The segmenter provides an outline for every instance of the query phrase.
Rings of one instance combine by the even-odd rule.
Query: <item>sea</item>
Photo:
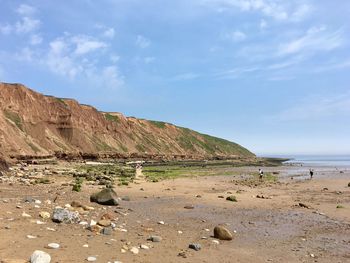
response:
[[[311,166],[338,167],[350,167],[350,155],[274,155],[273,157],[283,158],[287,158],[291,160],[284,163],[289,164],[301,164],[307,166]],[[273,156],[268,156],[271,157]]]

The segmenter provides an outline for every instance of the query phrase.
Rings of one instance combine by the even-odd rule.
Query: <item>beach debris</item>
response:
[[[51,261],[51,256],[47,253],[39,250],[35,250],[37,251],[34,251],[30,258],[30,262],[33,263],[50,263]]]
[[[222,240],[231,240],[233,239],[233,235],[231,233],[228,229],[221,225],[219,225],[214,228],[214,238],[216,238]]]
[[[235,196],[231,195],[227,197],[226,200],[233,202],[237,202],[237,198]]]
[[[53,212],[52,221],[58,223],[76,223],[80,221],[79,214],[78,212],[72,212],[66,209],[62,208],[55,208]]]
[[[161,242],[162,241],[162,237],[158,236],[151,236],[146,240],[154,242]]]
[[[305,204],[300,202],[298,205],[298,206],[303,208],[310,209],[311,207]]]
[[[119,199],[116,192],[111,188],[106,188],[101,191],[97,193],[92,194],[90,197],[90,202],[94,202],[103,205],[110,205],[115,206],[119,205]]]
[[[189,248],[194,250],[197,251],[201,250],[201,248],[202,248],[200,244],[196,243],[191,243],[190,245],[189,243]]]
[[[47,248],[53,249],[57,249],[61,246],[57,243],[49,243],[47,246]]]

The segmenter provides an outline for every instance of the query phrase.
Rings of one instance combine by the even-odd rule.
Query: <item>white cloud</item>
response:
[[[200,75],[195,73],[189,72],[190,73],[185,73],[177,75],[172,78],[172,80],[176,81],[180,81],[189,80],[196,79],[201,76]]]
[[[15,27],[17,33],[29,33],[38,29],[41,23],[40,20],[28,17],[23,17],[21,20],[16,22]]]
[[[284,2],[273,0],[202,0],[201,2],[208,5],[216,7],[219,11],[226,10],[236,10],[237,7],[242,11],[248,12],[249,11],[256,11],[260,12],[264,15],[279,20],[285,20],[289,18],[288,11],[289,11],[287,6],[283,4]]]
[[[72,42],[76,44],[76,47],[74,53],[77,55],[82,55],[95,51],[99,49],[102,49],[107,47],[107,44],[101,41],[99,41],[83,35],[79,35],[81,36],[76,36],[71,39]]]
[[[144,60],[145,63],[148,64],[153,63],[155,61],[155,57],[145,57]]]
[[[260,29],[264,29],[267,28],[267,22],[263,19],[261,20],[259,25]]]
[[[342,94],[324,96],[316,95],[311,96],[301,101],[297,105],[290,108],[286,109],[278,114],[270,117],[270,119],[284,121],[304,121],[317,120],[334,116],[346,115],[349,116],[350,114],[350,93],[346,93]]]
[[[9,24],[1,25],[0,23],[0,33],[6,35],[10,34],[12,32],[13,28],[13,26]]]
[[[114,38],[115,34],[115,32],[114,28],[110,28],[106,29],[103,33],[103,36],[107,38],[111,38],[110,39]]]
[[[228,39],[232,41],[237,42],[243,41],[247,38],[246,34],[238,30],[235,30],[237,31],[225,33],[224,36],[225,39]]]
[[[136,38],[136,40],[135,44],[139,47],[143,49],[149,47],[151,45],[151,41],[143,36],[142,35],[138,35]]]
[[[39,34],[33,34],[32,36],[31,34],[30,40],[30,44],[33,45],[38,45],[42,43],[43,39]]]
[[[327,51],[332,50],[342,45],[343,41],[342,30],[337,30],[332,32],[328,32],[325,27],[313,27],[308,30],[304,35],[287,43],[280,45],[279,50],[279,55],[285,55],[294,54],[306,51],[306,52],[319,51]]]
[[[24,16],[30,16],[36,13],[36,8],[32,6],[25,4],[21,4],[16,10],[17,13]]]
[[[291,15],[291,19],[294,21],[298,22],[304,19],[310,13],[312,9],[311,5],[307,4],[302,4],[302,5],[297,7],[296,11],[294,11]]]

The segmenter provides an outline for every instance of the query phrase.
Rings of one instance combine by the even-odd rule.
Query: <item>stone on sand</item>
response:
[[[35,250],[37,251],[34,251],[30,258],[30,262],[33,263],[50,263],[51,261],[51,256],[47,253],[39,250]]]
[[[116,192],[111,188],[106,188],[101,191],[97,193],[95,193],[90,196],[90,200],[91,202],[95,202],[102,205],[110,205],[115,206],[119,205],[118,197]]]
[[[76,223],[80,221],[79,214],[80,213],[70,211],[66,209],[60,208],[55,208],[53,212],[52,221],[58,223]]]
[[[214,237],[221,240],[232,240],[233,238],[233,237],[229,230],[223,226],[221,225],[219,225],[214,228]]]

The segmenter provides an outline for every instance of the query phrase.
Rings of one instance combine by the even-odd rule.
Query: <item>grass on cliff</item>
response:
[[[157,121],[149,120],[150,123],[155,126],[161,129],[165,128],[166,126],[166,122]]]
[[[5,117],[13,122],[19,129],[23,131],[23,126],[22,121],[20,117],[17,113],[5,110],[3,111],[5,116]]]
[[[105,116],[106,119],[110,121],[112,121],[118,123],[120,122],[119,117],[115,115],[112,115],[108,113],[106,113]]]

